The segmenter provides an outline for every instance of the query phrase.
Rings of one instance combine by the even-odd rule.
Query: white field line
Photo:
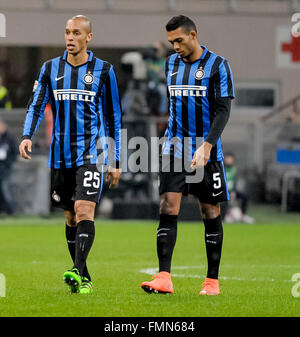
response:
[[[219,279],[226,280],[247,281],[251,281],[256,282],[254,281],[271,282],[292,282],[292,280],[282,280],[271,278],[266,278],[260,277],[250,278],[250,279],[231,276],[220,276]],[[172,277],[178,277],[195,278],[199,278],[204,279],[207,275],[191,274],[192,273],[185,274],[181,274],[172,272]],[[141,269],[139,272],[151,275],[157,274],[158,272],[158,268],[147,268],[145,269]],[[205,266],[180,266],[178,267],[172,267],[172,270],[186,270],[190,269],[201,268]]]

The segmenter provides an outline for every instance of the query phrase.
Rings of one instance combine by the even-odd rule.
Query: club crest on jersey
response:
[[[84,78],[84,82],[87,84],[92,84],[94,82],[94,78],[92,74],[90,73],[92,72],[87,72],[89,73],[85,74]]]
[[[200,80],[205,76],[205,72],[204,71],[201,66],[199,69],[197,69],[194,75],[196,80]]]

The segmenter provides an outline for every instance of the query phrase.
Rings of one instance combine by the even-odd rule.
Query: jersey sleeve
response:
[[[220,137],[228,121],[230,114],[231,102],[231,98],[229,97],[225,97],[223,98],[217,98],[215,101],[214,106],[215,112],[215,116],[211,125],[210,130],[206,139],[206,142],[208,142],[213,145],[215,145]]]
[[[48,76],[46,64],[45,62],[41,69],[37,79],[34,84],[33,88],[33,92],[31,97],[28,103],[27,110],[27,114],[25,120],[23,132],[23,139],[31,139],[38,128],[43,118],[44,114],[45,107],[49,100],[49,87]]]
[[[215,98],[217,99],[219,98],[230,97],[232,100],[235,96],[234,89],[234,85],[232,72],[229,64],[227,60],[224,59],[220,64],[218,68],[218,70],[214,77],[215,81],[214,80],[215,88]]]
[[[122,117],[122,113],[117,79],[112,65],[109,71],[105,82],[104,101],[104,112],[106,132],[109,138],[110,138],[114,141],[113,143],[114,163],[109,163],[117,168],[120,166],[121,148],[121,139]]]

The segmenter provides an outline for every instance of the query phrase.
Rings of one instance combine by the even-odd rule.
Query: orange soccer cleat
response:
[[[216,279],[206,278],[204,283],[202,285],[202,290],[200,291],[200,295],[218,295],[220,294],[219,283],[218,279]]]
[[[170,293],[173,294],[174,292],[173,285],[171,279],[171,274],[163,271],[164,272],[159,272],[158,275],[154,275],[153,277],[153,281],[147,282],[142,282],[141,286],[143,290],[149,293],[161,293],[166,294]]]

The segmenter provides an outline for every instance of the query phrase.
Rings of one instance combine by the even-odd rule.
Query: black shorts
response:
[[[96,165],[88,164],[90,165],[85,165],[74,168],[66,169],[51,169],[51,198],[52,206],[62,208],[65,210],[74,210],[74,202],[77,200],[85,200],[97,203],[99,202],[102,190],[103,182],[103,168],[100,172]]]
[[[176,192],[185,195],[191,194],[196,196],[201,202],[212,204],[214,205],[220,202],[226,201],[230,199],[228,191],[223,161],[208,162],[206,166],[203,168],[198,169],[192,172],[188,172],[184,169],[180,170],[179,168],[184,166],[181,159],[177,159],[172,156],[170,157],[170,164],[165,165],[163,162],[161,157],[160,163],[159,184],[159,194],[161,195],[167,192]],[[177,166],[177,170],[173,168]]]

